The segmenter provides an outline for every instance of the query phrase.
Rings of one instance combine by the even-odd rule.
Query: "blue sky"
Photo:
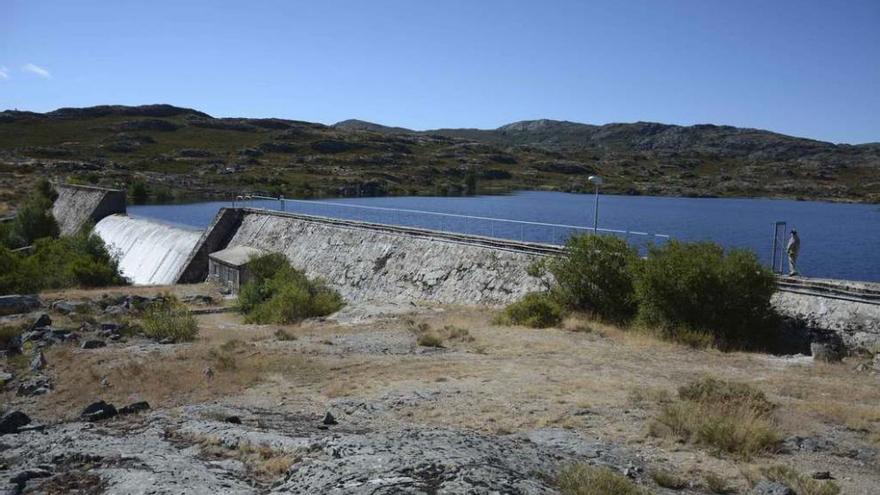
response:
[[[491,128],[520,119],[551,118],[593,123],[651,121],[682,124],[713,123],[762,128],[830,141],[855,143],[880,141],[880,1],[655,0],[571,1],[416,0],[334,1],[84,1],[0,0],[0,107],[44,111],[64,106],[165,103],[197,108],[216,116],[279,117],[330,123],[350,117],[413,128],[464,127]]]

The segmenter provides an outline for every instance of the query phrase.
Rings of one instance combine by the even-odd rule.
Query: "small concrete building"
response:
[[[209,254],[209,267],[208,280],[212,281],[229,288],[234,293],[238,293],[240,287],[250,279],[250,273],[247,267],[248,263],[252,258],[264,255],[265,251],[245,246],[237,246]]]

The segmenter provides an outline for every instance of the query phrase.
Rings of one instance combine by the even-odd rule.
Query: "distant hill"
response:
[[[442,129],[419,131],[350,119],[331,125],[284,119],[215,118],[201,111],[167,105],[125,106],[109,105],[84,108],[63,108],[47,113],[0,111],[0,214],[18,202],[26,189],[23,184],[39,176],[121,187],[134,181],[146,181],[153,189],[153,199],[228,197],[248,190],[302,197],[405,194],[464,194],[471,175],[477,179],[478,192],[493,193],[522,189],[589,191],[586,176],[599,173],[606,178],[605,191],[626,194],[697,196],[777,197],[880,202],[880,143],[853,145],[828,143],[761,130],[707,124],[688,126],[643,122],[595,125],[545,119],[516,122],[493,129]]]

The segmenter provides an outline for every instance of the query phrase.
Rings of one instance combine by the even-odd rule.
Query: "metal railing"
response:
[[[285,199],[252,194],[237,197],[233,202],[233,207],[240,206],[375,223],[397,226],[412,227],[495,238],[561,245],[574,233],[594,233],[594,227],[518,220],[400,208],[393,208],[327,201]],[[641,250],[652,244],[666,241],[671,237],[664,234],[630,230],[598,228],[597,233],[621,237]]]

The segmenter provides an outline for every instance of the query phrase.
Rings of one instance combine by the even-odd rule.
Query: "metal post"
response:
[[[594,220],[594,235],[598,234],[598,218],[599,214],[598,210],[599,206],[599,185],[597,182],[595,185],[595,197]]]

